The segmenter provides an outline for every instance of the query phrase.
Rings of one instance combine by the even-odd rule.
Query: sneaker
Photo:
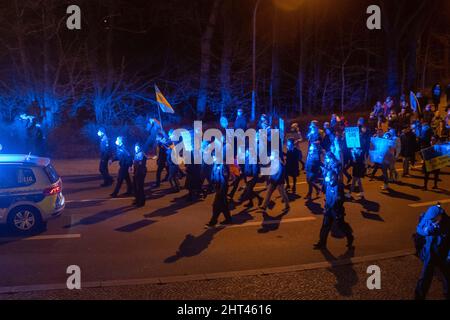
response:
[[[207,229],[211,229],[215,227],[215,225],[208,223],[209,224],[205,224],[204,228]]]
[[[381,188],[383,190],[388,190],[388,184],[384,184]]]

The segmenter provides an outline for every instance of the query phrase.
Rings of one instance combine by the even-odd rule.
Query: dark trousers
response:
[[[218,221],[218,218],[222,212],[225,218],[225,221],[231,221],[231,217],[227,198],[228,188],[226,187],[216,191],[216,192],[213,203],[213,210],[212,217],[209,223],[209,225],[216,225]]]
[[[174,190],[178,192],[180,189],[180,185],[178,177],[178,171],[179,171],[178,167],[169,167],[169,169],[168,180],[172,188],[174,188]]]
[[[321,189],[320,188],[316,183],[316,177],[309,177],[311,178],[307,179],[308,189],[307,197],[312,195],[313,187],[316,191],[316,193],[319,193]]]
[[[229,192],[229,196],[232,200],[238,188],[241,181],[244,180],[245,182],[245,178],[241,173],[241,175],[235,178],[232,184],[232,189],[230,193]]]
[[[429,289],[432,282],[433,276],[436,268],[440,270],[442,274],[442,279],[444,294],[447,299],[450,299],[449,291],[450,271],[450,267],[446,261],[446,257],[442,258],[434,254],[429,254],[425,259],[423,267],[416,287],[415,292],[416,299],[421,300],[425,299]]]
[[[168,166],[165,164],[158,164],[156,174],[156,183],[155,181],[156,186],[159,186],[161,182],[161,175],[163,170],[166,169],[166,173],[167,172],[165,180],[169,179],[168,178]]]
[[[123,182],[125,179],[127,186],[127,193],[132,193],[133,189],[132,184],[128,170],[128,167],[125,168],[121,167],[120,166],[117,179],[117,183],[113,193],[114,195],[118,195],[119,192],[121,188]]]
[[[347,239],[347,241],[351,241],[353,239],[352,230],[350,226],[345,220],[343,216],[339,216],[335,217],[334,216],[325,214],[323,220],[322,226],[320,232],[320,243],[324,245],[326,245],[328,236],[330,232],[333,225],[333,223],[335,220],[338,227],[345,235]]]
[[[381,167],[381,165],[377,163],[374,163],[372,172],[371,174],[372,178],[374,178],[376,174]]]
[[[293,182],[293,189],[292,189],[294,193],[296,190],[297,178],[296,176],[292,176]],[[286,177],[285,178],[287,187],[290,188],[289,177],[291,176],[286,175]]]
[[[273,192],[274,192],[276,188],[281,196],[286,208],[289,207],[289,199],[286,192],[284,185],[285,184],[281,184],[269,183],[267,187],[267,189],[263,204],[261,205],[266,209],[269,205]]]
[[[104,181],[104,186],[109,185],[111,184],[113,180],[109,173],[108,164],[108,159],[100,159],[99,167],[99,171]]]
[[[253,200],[255,197],[258,198],[259,203],[262,203],[263,198],[257,193],[254,190],[255,187],[258,181],[258,177],[252,177],[248,182],[247,180],[246,186],[242,194],[239,199],[240,202],[246,201],[248,200],[252,206]]]
[[[437,188],[437,184],[439,179],[440,170],[436,170],[429,172],[425,171],[424,180],[424,188],[427,188],[428,186],[428,182],[430,178],[430,175],[433,174],[434,176],[434,187]]]
[[[348,162],[347,164],[343,166],[343,170],[342,171],[343,175],[347,178],[347,181],[350,181],[352,178],[352,174],[351,176],[348,172],[348,168],[349,170],[351,166]]]
[[[403,175],[409,175],[409,171],[410,165],[414,166],[415,161],[414,157],[404,157],[403,160]]]
[[[388,173],[389,165],[387,164],[382,164],[382,166],[383,178],[384,184],[388,184],[390,179],[389,178],[389,171]]]
[[[134,185],[135,199],[136,205],[141,206],[145,205],[146,198],[144,188],[146,174],[135,174],[133,178]]]

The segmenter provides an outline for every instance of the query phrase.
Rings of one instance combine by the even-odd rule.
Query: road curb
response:
[[[224,279],[229,278],[251,276],[261,276],[294,272],[310,270],[321,269],[346,265],[350,265],[373,261],[390,259],[413,255],[416,253],[414,249],[403,250],[385,253],[332,261],[305,264],[288,266],[247,270],[215,273],[174,276],[137,279],[117,280],[82,282],[82,288],[99,288],[136,285],[165,284],[181,282]],[[67,290],[65,284],[57,283],[59,284],[48,284],[25,286],[18,286],[0,287],[0,294],[9,294],[39,291],[62,290]]]

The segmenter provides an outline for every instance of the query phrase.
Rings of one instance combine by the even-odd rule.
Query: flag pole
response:
[[[163,122],[162,121],[160,108],[161,108],[159,104],[159,102],[157,102],[158,106],[157,105],[159,118],[160,122],[161,128],[164,132],[163,126]]]

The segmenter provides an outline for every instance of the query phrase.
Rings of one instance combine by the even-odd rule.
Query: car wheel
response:
[[[20,207],[13,209],[10,213],[8,217],[8,224],[12,230],[12,231],[22,233],[29,233],[34,231],[38,229],[41,225],[41,219],[39,211],[37,209],[30,207]]]

